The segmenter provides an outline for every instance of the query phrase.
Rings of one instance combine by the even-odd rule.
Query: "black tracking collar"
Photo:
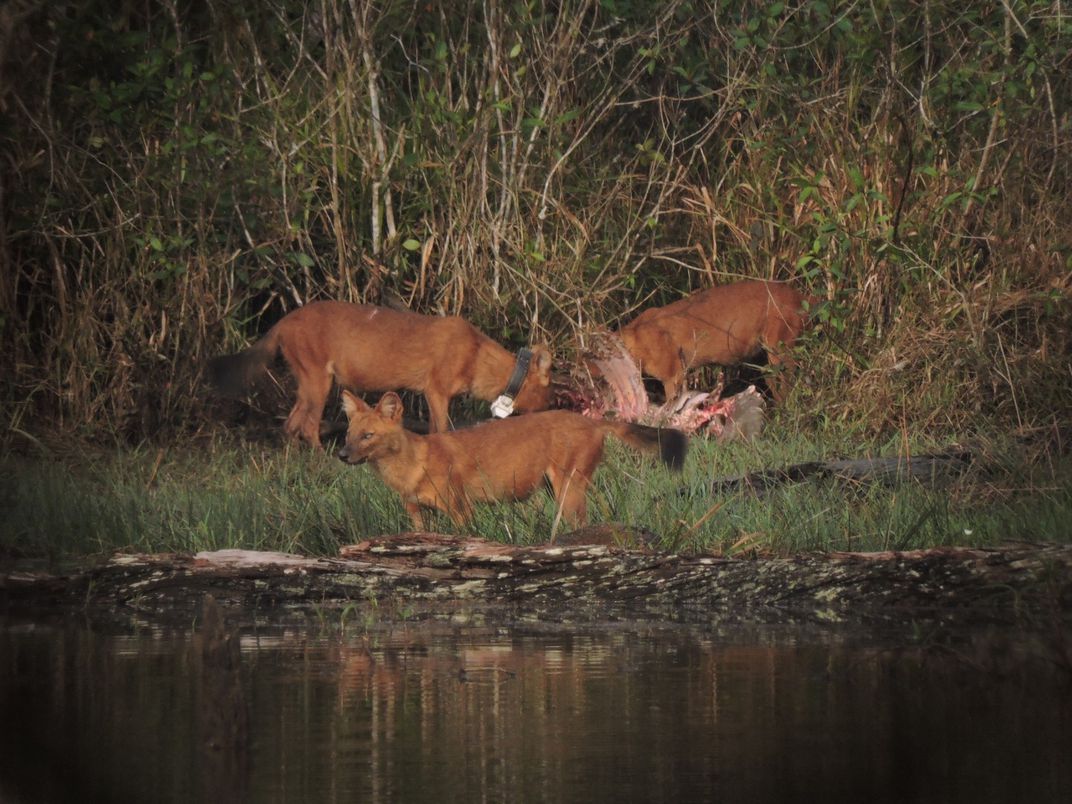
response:
[[[521,348],[518,353],[514,370],[502,395],[504,395],[515,399],[522,386],[527,375],[532,356],[532,351],[527,348]]]
[[[505,418],[513,412],[513,403],[523,384],[527,375],[533,352],[527,348],[522,348],[518,352],[514,369],[505,389],[501,395],[493,402],[491,408],[493,415],[499,418]]]

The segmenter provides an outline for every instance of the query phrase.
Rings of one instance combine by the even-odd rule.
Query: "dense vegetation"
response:
[[[465,1],[271,0],[250,5],[201,0],[10,2],[0,8],[0,261],[0,367],[5,431],[49,430],[99,439],[173,436],[205,422],[198,371],[205,357],[240,345],[300,302],[319,297],[377,301],[389,290],[417,310],[463,313],[504,343],[549,340],[567,362],[577,333],[694,289],[743,276],[793,278],[826,299],[816,340],[806,346],[809,382],[787,409],[802,420],[835,419],[876,435],[898,429],[956,432],[984,420],[1001,429],[1062,428],[1072,391],[1070,103],[1072,27],[1059,2],[668,0]]]

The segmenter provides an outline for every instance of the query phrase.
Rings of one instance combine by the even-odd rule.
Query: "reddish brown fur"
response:
[[[460,525],[470,518],[473,502],[525,499],[547,480],[566,521],[581,524],[586,518],[586,489],[603,454],[605,434],[612,433],[634,448],[659,452],[665,464],[680,469],[688,443],[680,431],[591,418],[560,410],[489,422],[467,429],[423,436],[402,429],[402,401],[393,393],[385,394],[374,409],[345,390],[341,398],[349,419],[346,444],[337,454],[348,463],[369,462],[387,485],[399,493],[416,529],[423,527],[421,508],[441,509]]]
[[[775,401],[782,401],[788,389],[787,371],[794,365],[791,350],[806,323],[803,307],[805,298],[791,285],[769,281],[747,280],[700,291],[664,307],[647,309],[619,331],[625,345],[644,373],[662,382],[667,400],[676,399],[684,388],[686,372],[689,368],[711,364],[734,365],[755,357],[766,350],[770,366],[782,368],[768,380]]]
[[[286,432],[319,446],[319,425],[333,381],[358,392],[404,389],[423,393],[428,403],[431,431],[445,431],[448,426],[448,410],[450,399],[465,392],[490,402],[503,392],[515,367],[515,356],[461,318],[430,316],[374,306],[332,301],[312,302],[286,315],[256,345],[238,354],[216,358],[209,367],[214,382],[224,390],[237,395],[280,351],[297,380],[297,399],[285,424]],[[514,402],[518,413],[546,409],[550,403],[550,353],[545,347],[534,347],[528,374]]]

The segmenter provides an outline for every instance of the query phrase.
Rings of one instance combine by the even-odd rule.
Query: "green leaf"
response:
[[[520,41],[513,46],[509,52],[509,58],[514,59],[520,54],[522,50],[522,46]]]
[[[956,191],[942,199],[939,206],[940,209],[945,210],[962,197],[963,193]]]
[[[402,247],[408,251],[413,252],[419,250],[421,247],[421,242],[418,240],[413,238],[409,238],[402,243]]]

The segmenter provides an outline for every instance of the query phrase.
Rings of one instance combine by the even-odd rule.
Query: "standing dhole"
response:
[[[630,423],[592,419],[573,412],[556,410],[480,424],[471,428],[423,436],[402,428],[402,402],[395,393],[386,393],[374,409],[348,391],[342,391],[342,403],[349,420],[345,446],[337,454],[350,465],[368,461],[386,484],[399,493],[416,529],[423,528],[421,508],[444,510],[457,524],[463,524],[472,515],[472,502],[525,499],[547,480],[565,521],[580,525],[586,520],[586,489],[603,454],[605,434],[611,433],[634,448],[659,453],[663,462],[673,469],[682,468],[688,439],[680,430],[655,428]]]
[[[209,377],[224,394],[239,396],[280,352],[297,380],[297,399],[284,425],[288,435],[301,437],[319,447],[319,431],[323,410],[333,382],[356,391],[382,391],[402,389],[423,393],[428,405],[432,432],[447,430],[449,401],[464,392],[489,402],[504,393],[516,365],[514,356],[460,317],[428,316],[376,306],[317,300],[284,316],[261,340],[243,352],[214,358],[209,364]],[[532,349],[532,357],[513,403],[516,410],[526,412],[547,409],[551,399],[550,382],[551,353],[539,345]]]
[[[619,335],[643,373],[662,382],[667,402],[675,400],[684,388],[686,372],[690,368],[709,364],[734,365],[755,357],[765,350],[771,367],[781,367],[768,381],[774,400],[781,403],[788,390],[787,371],[794,365],[791,350],[807,322],[803,309],[805,297],[789,284],[771,281],[747,280],[703,290],[665,306],[646,310],[619,330]]]

